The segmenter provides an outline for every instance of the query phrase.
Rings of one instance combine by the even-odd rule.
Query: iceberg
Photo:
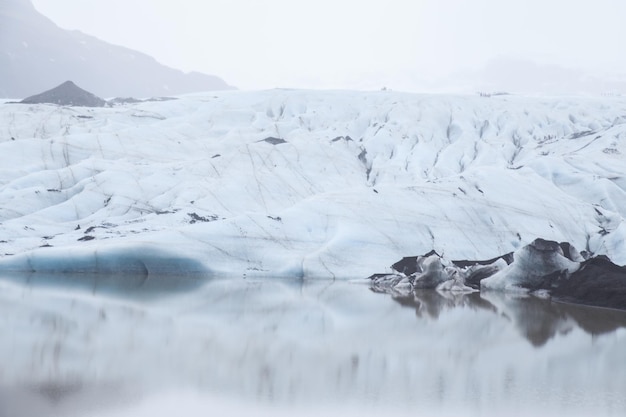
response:
[[[486,261],[449,261],[432,251],[422,256],[406,257],[392,265],[393,273],[374,274],[369,277],[372,289],[378,292],[390,293],[397,297],[414,297],[415,292],[426,289],[448,292],[479,291],[486,294],[493,290],[522,294],[531,294],[544,298],[609,308],[626,309],[626,268],[615,264],[605,256],[585,257],[586,252],[579,252],[568,242],[556,242],[539,238],[512,253]]]
[[[546,279],[555,275],[569,276],[580,268],[580,263],[570,258],[563,253],[562,246],[557,242],[538,239],[520,249],[514,253],[514,261],[508,266],[481,281],[481,288],[488,289],[494,289],[513,290],[517,288],[526,289],[543,289],[547,286]],[[579,259],[581,255],[576,255],[573,259]]]

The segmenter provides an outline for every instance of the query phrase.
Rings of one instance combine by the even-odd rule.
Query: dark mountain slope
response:
[[[232,89],[223,80],[215,76],[198,73],[187,74],[160,64],[148,55],[122,47],[109,44],[77,31],[70,31],[62,29],[37,11],[29,0],[0,0],[0,97],[21,98],[34,94],[70,79],[100,97],[127,96],[144,97],[169,95],[211,90]]]
[[[106,101],[84,90],[77,86],[71,81],[67,81],[62,84],[50,90],[44,92],[24,99],[21,103],[32,104],[45,103],[74,106],[95,107],[105,107]]]

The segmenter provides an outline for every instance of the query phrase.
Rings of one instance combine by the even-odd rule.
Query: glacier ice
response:
[[[623,162],[626,130],[626,100],[619,97],[442,96],[379,92],[270,90],[255,92],[219,92],[179,96],[178,100],[124,103],[109,109],[19,104],[0,104],[0,270],[19,271],[205,273],[212,275],[361,278],[407,255],[435,250],[447,259],[489,259],[518,250],[538,237],[567,242],[594,255],[606,255],[617,264],[626,264],[626,166]]]
[[[580,263],[568,258],[563,252],[558,242],[537,239],[531,243],[518,250],[514,254],[514,260],[509,266],[498,271],[480,282],[481,288],[490,289],[513,289],[517,288],[536,289],[541,289],[546,276],[556,273],[570,274],[579,269]]]

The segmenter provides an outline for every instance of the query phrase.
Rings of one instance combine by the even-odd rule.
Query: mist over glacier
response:
[[[175,100],[137,103],[97,109],[46,105],[5,104],[0,106],[0,269],[18,271],[136,273],[160,274],[195,273],[222,275],[363,278],[407,255],[435,250],[451,259],[488,259],[516,250],[537,237],[568,242],[593,254],[604,254],[620,265],[626,264],[625,238],[626,190],[625,164],[626,102],[622,97],[458,96],[405,94],[387,91],[373,92],[274,90],[258,92],[226,92],[186,95]]]

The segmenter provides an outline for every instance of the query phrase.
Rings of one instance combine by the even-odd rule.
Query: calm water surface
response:
[[[489,416],[572,415],[626,416],[626,313],[553,303],[545,300],[495,294],[452,295],[426,291],[403,297],[373,293],[367,285],[338,281],[150,279],[140,277],[0,276],[0,355],[0,417],[75,416],[116,417],[126,416],[283,415],[400,415]]]

